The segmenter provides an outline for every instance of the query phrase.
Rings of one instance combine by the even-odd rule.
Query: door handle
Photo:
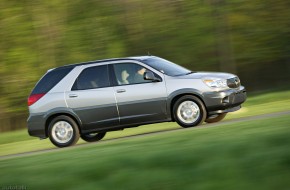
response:
[[[69,94],[69,98],[74,98],[79,96],[76,94]]]
[[[117,93],[122,93],[127,91],[124,89],[119,89],[118,88]]]

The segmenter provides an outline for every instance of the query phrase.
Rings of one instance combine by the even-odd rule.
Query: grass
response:
[[[247,100],[243,105],[242,109],[236,112],[228,114],[226,118],[227,120],[244,117],[263,114],[283,111],[290,110],[290,91],[282,91],[280,92],[276,92],[259,94],[254,96],[250,96]],[[42,140],[29,136],[26,129],[23,130],[8,132],[0,134],[0,156],[31,151],[39,150],[49,148],[55,148],[48,139]],[[135,128],[127,129],[123,131],[119,131],[113,132],[108,133],[104,139],[109,139],[131,135],[145,133],[160,130],[165,130],[169,129],[180,128],[176,123],[162,123],[160,124],[148,125]],[[85,143],[81,139],[78,144]]]
[[[24,137],[24,139],[29,139],[27,140],[19,140],[18,142],[16,138],[14,142],[9,142],[10,135],[14,137],[13,133],[9,132],[8,134],[3,134],[4,138],[2,140],[3,144],[0,144],[0,156],[6,155],[26,152],[39,150],[57,148],[53,145],[52,145],[49,139],[40,140],[36,138],[30,137],[27,133]],[[146,133],[150,132],[155,131],[180,128],[176,123],[161,123],[163,124],[158,124],[142,126],[143,127],[133,128],[127,129],[123,131],[118,131],[107,133],[107,134],[103,140],[111,139],[115,138],[128,136],[133,135]],[[78,144],[82,144],[87,142],[80,139],[78,143]],[[22,133],[26,133],[28,132],[21,130],[23,131],[18,131],[19,135],[22,135]]]
[[[0,160],[0,186],[4,187],[12,184],[23,185],[30,189],[121,189],[132,190],[188,189],[221,189],[226,190],[253,189],[257,190],[286,189],[290,187],[290,137],[290,120],[289,115],[275,118],[229,124],[217,127],[209,127],[193,128],[135,138],[123,139],[101,143],[93,143],[86,146],[81,146],[64,149],[58,149],[53,152],[30,156]]]
[[[242,106],[243,107],[239,111],[228,114],[229,115],[225,118],[227,119],[231,119],[244,117],[258,115],[276,112],[289,111],[290,109],[290,92],[289,90],[287,91],[273,92],[263,93],[253,96],[250,95],[247,100]]]

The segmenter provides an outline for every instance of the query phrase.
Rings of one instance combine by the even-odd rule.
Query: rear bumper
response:
[[[218,113],[231,112],[239,110],[241,108],[241,104],[246,101],[247,97],[245,88],[242,86],[240,86],[239,89],[229,89],[224,91],[214,92],[208,92],[203,94],[204,96],[204,100],[209,115],[217,114]]]
[[[44,139],[42,138],[47,138],[45,127],[45,122],[44,115],[40,114],[41,115],[30,115],[27,121],[28,131],[29,135],[32,136],[38,137]]]

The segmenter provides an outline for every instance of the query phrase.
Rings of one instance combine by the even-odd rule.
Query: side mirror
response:
[[[159,78],[155,77],[154,73],[150,71],[146,71],[144,74],[144,80],[149,80],[155,82],[160,82],[161,80]]]

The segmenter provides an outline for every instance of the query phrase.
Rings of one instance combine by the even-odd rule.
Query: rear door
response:
[[[119,117],[116,105],[114,90],[110,83],[108,71],[108,65],[101,65],[99,66],[95,66],[84,68],[75,81],[73,86],[71,90],[65,93],[66,98],[68,107],[72,108],[74,112],[78,115],[82,122],[84,130],[91,130],[97,128],[101,128],[115,126],[119,124]]]
[[[144,80],[143,74],[151,69],[143,65],[131,62],[133,63],[119,63],[111,65],[111,73],[115,77],[113,82],[115,83],[114,90],[117,101],[119,112],[121,125],[132,124],[149,123],[149,122],[165,120],[167,118],[166,111],[166,101],[167,95],[166,90],[165,83],[161,76],[155,73],[155,76],[160,78],[163,81],[159,82],[155,82]]]

